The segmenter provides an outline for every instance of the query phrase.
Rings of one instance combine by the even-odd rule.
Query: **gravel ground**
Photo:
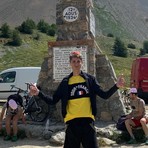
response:
[[[3,140],[3,137],[0,137],[0,148],[62,148],[62,146],[55,146],[57,147],[53,146],[49,145],[49,144],[48,140],[34,139],[30,139],[24,138],[26,139],[20,139],[17,141],[16,142],[6,141]]]
[[[34,139],[20,139],[16,142],[6,141],[3,140],[3,137],[0,137],[0,148],[63,148],[63,146],[53,146],[49,145],[49,144],[48,140]],[[134,147],[143,148],[148,148],[148,146],[144,145],[144,142],[143,144],[127,145],[117,145],[110,147],[99,147],[102,148],[128,148],[126,147],[131,148],[136,148]]]
[[[21,139],[17,140],[19,141],[14,142],[8,141],[4,141],[2,135],[0,138],[0,148],[63,148],[63,146],[54,146],[50,145],[48,140],[38,139],[40,138],[28,139],[29,138]],[[146,146],[143,142],[142,144],[126,145],[117,145],[109,147],[99,147],[102,148],[128,148],[126,147],[131,148],[136,148],[134,147],[143,148],[148,148],[148,146]],[[146,105],[146,109],[148,112],[148,105]]]

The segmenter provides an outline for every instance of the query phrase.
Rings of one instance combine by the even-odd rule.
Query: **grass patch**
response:
[[[131,50],[132,50],[133,54],[129,54],[129,55],[127,58],[126,58],[115,56],[113,54],[112,48],[114,44],[115,38],[103,36],[99,36],[101,37],[97,37],[96,40],[104,55],[105,54],[106,54],[111,62],[114,68],[115,72],[117,76],[117,77],[122,74],[124,75],[126,82],[126,86],[124,87],[129,87],[130,83],[130,78],[131,70],[133,59],[135,59],[139,53],[139,49],[142,45],[142,43],[130,40],[124,39],[126,40],[123,40],[124,43],[127,48],[127,46],[128,43],[134,42],[134,44],[135,44],[137,48],[136,49],[132,49],[128,49],[128,52],[130,53]]]
[[[40,40],[35,40],[33,37],[33,35],[28,35],[22,34],[21,37],[23,41],[23,43],[20,47],[16,47],[3,45],[3,47],[1,44],[1,48],[0,50],[5,52],[5,53],[0,59],[0,71],[4,70],[5,69],[13,67],[26,66],[41,66],[42,63],[45,56],[46,57],[48,54],[48,41],[55,40],[55,38],[48,36],[44,34],[40,33]]]
[[[106,11],[105,6],[103,7],[98,7],[97,3],[96,5],[95,3],[95,8],[94,10],[96,25],[99,29],[100,28],[101,33],[105,35],[106,35],[110,33],[117,37],[128,38],[132,38],[130,34],[126,31],[126,28],[125,30],[123,25],[122,27],[122,25],[118,20],[114,18],[110,12]],[[99,31],[98,32],[99,34]]]
[[[32,35],[21,34],[21,37],[23,41],[23,44],[19,47],[8,46],[1,44],[0,45],[0,51],[3,51],[0,59],[0,71],[4,70],[5,69],[13,67],[26,66],[40,66],[43,62],[44,58],[48,56],[48,41],[55,41],[55,37],[50,37],[45,34],[37,32],[33,32],[35,33]],[[128,49],[129,53],[133,53],[131,55],[126,58],[119,57],[115,56],[113,56],[112,48],[114,44],[115,39],[116,38],[112,37],[101,36],[96,38],[96,41],[104,54],[106,54],[111,62],[115,70],[117,77],[121,74],[124,74],[124,76],[126,80],[126,87],[129,87],[130,81],[130,76],[132,63],[133,59],[135,59],[139,53],[139,49],[142,48],[142,43],[138,42],[129,39],[125,39],[124,38],[123,43],[124,41],[126,48],[129,43],[131,43],[135,44],[136,48],[137,49]],[[39,40],[35,40],[34,37],[37,33],[41,36]],[[104,11],[103,8],[99,10],[97,11]]]

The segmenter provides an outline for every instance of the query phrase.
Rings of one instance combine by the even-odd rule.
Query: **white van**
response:
[[[27,89],[27,85],[24,83],[37,83],[38,78],[40,70],[41,70],[41,67],[15,67],[17,68],[12,68],[5,70],[1,72],[0,73],[0,99],[2,100],[6,99],[9,95],[16,93],[15,89],[12,90],[11,88],[13,88],[10,86],[15,85],[17,87],[22,89],[25,90]]]

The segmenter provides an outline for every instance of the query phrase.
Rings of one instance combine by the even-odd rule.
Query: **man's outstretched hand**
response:
[[[39,90],[36,85],[31,83],[29,89],[30,91],[29,92],[30,96],[37,96],[39,94]]]

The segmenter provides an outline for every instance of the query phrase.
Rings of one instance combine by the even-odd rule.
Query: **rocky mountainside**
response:
[[[126,36],[126,35],[131,37],[134,39],[142,41],[148,39],[148,0],[94,0],[95,11],[96,21],[96,27],[97,33],[98,35],[103,34],[112,33],[116,35],[122,36]],[[41,19],[42,19],[46,20],[49,24],[54,23],[55,23],[56,17],[56,4],[58,0],[0,0],[0,25],[1,25],[6,22],[10,25],[13,26],[17,26],[21,24],[22,22],[28,18],[30,18],[37,22]]]
[[[95,0],[95,3],[96,1],[98,7],[101,8],[111,16],[110,18],[111,18],[108,22],[112,21],[117,24],[117,23],[120,24],[120,29],[124,27],[124,31],[129,33],[129,35],[138,40],[144,40],[148,39],[148,0]],[[121,34],[119,29],[119,33],[117,29],[117,33]],[[116,29],[111,27],[110,25],[110,29]],[[103,28],[102,29],[103,31]]]
[[[49,24],[51,23],[55,23],[56,9],[56,4],[57,0],[0,0],[0,25],[3,23],[7,22],[7,23],[12,25],[13,26],[19,25],[28,18],[30,18],[37,22],[41,19],[42,19],[46,20]]]

